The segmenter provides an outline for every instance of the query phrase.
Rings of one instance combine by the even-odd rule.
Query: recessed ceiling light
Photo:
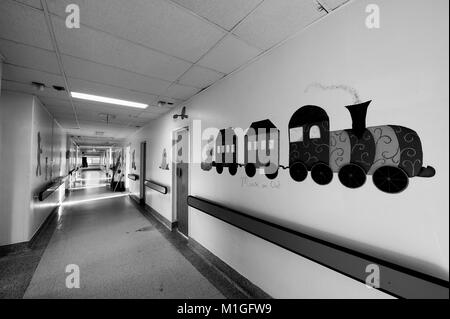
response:
[[[118,105],[137,108],[141,108],[143,109],[148,107],[148,104],[139,103],[135,102],[117,99],[88,94],[76,92],[71,92],[71,97],[75,98],[105,103]]]

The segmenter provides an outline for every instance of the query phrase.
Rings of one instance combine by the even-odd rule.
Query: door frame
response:
[[[131,192],[129,191],[130,187],[130,182],[128,178],[128,175],[131,174],[131,143],[130,143],[125,146],[125,154],[124,158],[125,166],[125,187],[126,191]]]
[[[139,154],[140,156],[139,184],[139,201],[141,205],[145,205],[145,196],[146,192],[145,187],[146,169],[147,151],[147,141],[145,140],[140,142],[140,152]]]
[[[177,199],[177,185],[176,162],[176,147],[172,146],[171,156],[172,156],[171,162],[172,178],[172,220],[178,224]],[[176,135],[180,132],[187,130],[188,140],[187,144],[188,150],[188,178],[187,185],[188,189],[187,191],[188,195],[190,194],[191,184],[191,133],[190,135],[191,130],[190,126],[186,125],[173,129],[171,138],[172,144],[176,139]],[[189,206],[188,208],[187,214],[188,224],[188,235],[191,228],[190,225],[191,221],[189,217]],[[184,237],[188,238],[189,236],[180,232],[177,227],[177,232]]]

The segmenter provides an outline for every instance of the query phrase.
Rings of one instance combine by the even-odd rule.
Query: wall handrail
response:
[[[150,188],[163,194],[167,194],[168,192],[168,187],[162,185],[156,182],[149,180],[145,180],[145,186]]]
[[[421,299],[426,298],[449,298],[449,282],[412,269],[389,262],[312,236],[266,221],[195,196],[187,196],[188,205],[234,226],[319,264],[365,284],[369,274],[366,267],[376,265],[380,271],[380,285],[377,289],[393,296],[403,298]]]
[[[43,201],[56,191],[61,185],[65,183],[66,179],[66,177],[59,177],[48,183],[42,188],[37,192],[37,197],[39,201]]]
[[[135,181],[139,180],[139,175],[135,174],[128,174],[127,177],[132,180]]]

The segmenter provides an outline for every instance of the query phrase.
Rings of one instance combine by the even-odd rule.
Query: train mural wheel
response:
[[[274,164],[273,163],[267,168],[265,168],[265,174],[267,178],[271,180],[275,179],[278,175],[278,167]],[[267,171],[269,172],[273,172],[271,173],[267,173]]]
[[[289,172],[292,179],[297,182],[301,182],[305,180],[308,174],[308,171],[306,165],[302,162],[297,162],[293,164],[292,164],[289,169]]]
[[[339,179],[343,185],[349,188],[355,189],[360,187],[365,184],[367,177],[366,178],[366,173],[362,167],[356,164],[351,163],[342,167],[338,173]]]
[[[236,175],[238,169],[238,165],[236,164],[230,164],[230,166],[228,168],[230,175],[234,176],[235,175]]]
[[[254,177],[256,173],[256,168],[255,164],[251,163],[249,163],[245,165],[245,171],[247,176],[250,177]]]
[[[324,163],[319,162],[319,163],[314,164],[311,170],[311,176],[312,178],[317,184],[322,185],[326,185],[330,183],[332,181],[333,177],[333,173],[330,167]]]
[[[218,174],[222,174],[223,170],[223,165],[221,164],[217,164],[216,162],[216,170]]]
[[[387,193],[394,194],[399,193],[406,189],[409,183],[409,179],[408,176],[404,170],[398,167],[390,166],[382,166],[375,171],[372,178],[375,186],[380,190]]]

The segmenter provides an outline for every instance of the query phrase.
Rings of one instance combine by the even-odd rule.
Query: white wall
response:
[[[65,134],[51,116],[38,99],[34,97],[33,110],[33,117],[31,139],[32,139],[31,152],[31,161],[30,166],[31,172],[30,176],[31,190],[31,197],[54,178],[67,174],[67,172],[62,172],[60,168],[59,157],[60,150],[65,152]],[[58,193],[55,196],[42,202],[30,199],[30,214],[29,216],[27,238],[30,239],[36,232],[51,212],[58,204]],[[37,133],[40,132],[42,153],[41,156],[41,175],[36,174],[37,158]],[[61,156],[62,163],[65,167],[65,156]],[[62,186],[60,191],[64,191]]]
[[[58,203],[64,191],[64,186],[61,190],[42,202],[37,201],[34,197],[38,191],[55,177],[66,174],[65,169],[65,156],[62,156],[62,163],[59,162],[59,150],[65,152],[66,136],[37,98],[31,95],[3,92],[0,98],[1,145],[0,174],[0,200],[0,246],[22,242],[30,240],[53,209]],[[41,133],[41,175],[36,174],[37,158],[37,132]],[[52,171],[52,161],[54,157],[58,158],[55,164]]]
[[[0,52],[0,96],[1,94],[2,78],[3,62],[3,57]]]
[[[27,231],[26,219],[29,212],[29,203],[26,199],[26,194],[30,194],[30,169],[29,169],[31,153],[31,129],[33,97],[28,95],[15,94],[6,92],[2,92],[0,99],[1,142],[0,149],[0,246],[8,244],[26,241]]]
[[[135,149],[135,161],[137,170],[130,169],[130,173],[140,174],[140,142],[147,141],[147,149],[146,178],[169,187],[169,192],[165,195],[150,189],[146,187],[146,203],[170,221],[174,221],[172,210],[172,168],[170,164],[172,156],[171,152],[172,140],[172,130],[180,127],[179,122],[174,122],[171,116],[165,116],[157,121],[153,121],[151,125],[139,131],[130,141],[130,156]],[[169,163],[169,170],[163,170],[159,168],[162,160],[162,156],[164,148],[166,149]],[[139,196],[139,181],[133,181],[129,180],[129,186],[130,192]]]
[[[304,90],[312,83],[349,85],[357,89],[363,100],[373,100],[368,112],[367,125],[398,124],[416,130],[423,141],[424,164],[436,167],[437,175],[431,179],[413,178],[407,190],[399,195],[389,195],[378,191],[369,179],[361,189],[351,190],[341,185],[336,175],[330,185],[317,186],[309,177],[304,183],[295,183],[286,171],[281,171],[277,179],[279,188],[250,187],[242,184],[245,172],[241,169],[236,176],[202,171],[198,165],[190,165],[190,194],[203,197],[300,231],[308,232],[314,235],[423,272],[448,280],[449,251],[448,212],[449,208],[448,131],[448,1],[402,0],[389,0],[370,1],[353,1],[249,66],[208,89],[188,103],[189,119],[201,119],[203,127],[248,127],[251,122],[268,118],[281,130],[281,164],[288,165],[287,125],[293,112],[303,105],[314,104],[324,107],[330,118],[331,130],[351,128],[351,118],[344,106],[352,103],[352,97],[342,91]],[[375,292],[340,275],[190,208],[190,236],[199,242],[274,297],[373,297]],[[172,130],[183,122],[171,120],[173,113],[169,113],[138,132],[130,141],[134,144],[143,139],[149,139],[149,158],[147,176],[171,186],[171,172],[157,170],[163,146],[170,148]],[[370,3],[379,4],[381,11],[381,29],[370,30],[365,27],[366,7]],[[170,196],[151,196],[151,205],[167,218],[172,216]],[[262,175],[252,179],[262,185],[268,181]]]

